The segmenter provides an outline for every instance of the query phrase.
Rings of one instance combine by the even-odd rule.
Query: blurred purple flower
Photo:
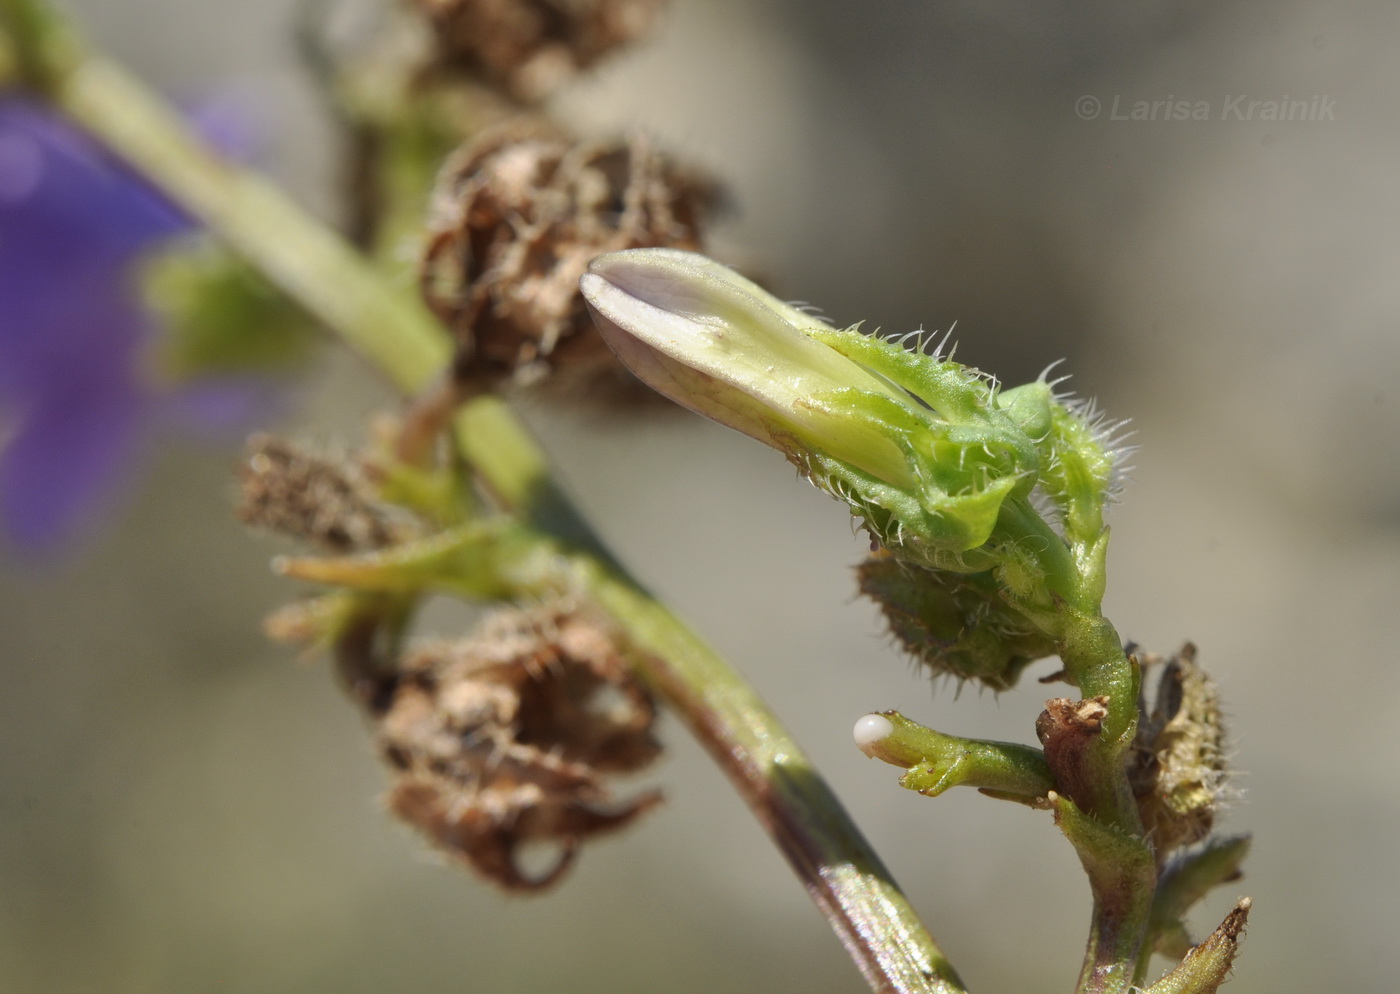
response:
[[[193,396],[158,396],[142,376],[142,351],[152,326],[132,281],[137,257],[171,236],[194,230],[190,219],[91,139],[41,106],[18,98],[0,96],[0,527],[13,547],[30,554],[48,551],[69,536],[112,495],[156,421],[174,406],[197,415],[201,406],[224,414],[243,403],[235,387],[210,400]]]

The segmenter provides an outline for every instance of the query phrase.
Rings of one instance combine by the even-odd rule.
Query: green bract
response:
[[[861,564],[857,573],[861,592],[879,604],[892,636],[909,654],[936,673],[979,682],[998,691],[1012,687],[1026,665],[1056,652],[1055,644],[1001,596],[992,574],[942,574],[898,561],[886,555],[876,555]]]

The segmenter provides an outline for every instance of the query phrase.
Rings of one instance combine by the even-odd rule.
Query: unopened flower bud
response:
[[[1249,898],[1242,898],[1227,915],[1221,925],[1203,941],[1188,952],[1182,963],[1150,986],[1143,989],[1143,994],[1215,994],[1229,978],[1244,933],[1252,903]]]
[[[580,284],[604,338],[636,376],[679,403],[781,450],[814,483],[849,504],[874,535],[899,558],[937,569],[986,571],[1001,559],[980,549],[992,536],[1005,500],[1027,498],[1036,481],[1040,458],[1035,441],[997,401],[995,386],[974,370],[852,329],[838,330],[777,299],[734,272],[700,255],[674,250],[624,251],[595,260]]]

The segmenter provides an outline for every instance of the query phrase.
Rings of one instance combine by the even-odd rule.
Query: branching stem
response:
[[[642,674],[677,712],[722,767],[793,867],[875,991],[891,994],[957,994],[964,989],[957,975],[843,808],[790,736],[747,683],[612,561],[550,474],[548,460],[501,400],[488,396],[469,401],[455,419],[460,450],[502,503],[530,524],[560,539],[581,581],[647,656]],[[42,84],[45,97],[111,148],[387,375],[398,388],[411,396],[424,390],[445,367],[451,354],[450,340],[415,296],[391,284],[344,240],[255,174],[215,158],[194,139],[167,105],[118,66],[86,53],[49,9],[35,0],[0,0],[0,27],[8,26],[17,44],[29,54],[62,53],[51,65],[24,65],[29,84]],[[43,38],[23,37],[33,23],[54,34]]]

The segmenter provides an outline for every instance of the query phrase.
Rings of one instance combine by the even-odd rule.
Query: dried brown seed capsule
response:
[[[1130,775],[1142,819],[1160,856],[1207,837],[1223,795],[1227,776],[1224,741],[1225,736],[1219,696],[1212,679],[1196,664],[1196,647],[1188,642],[1176,655],[1165,661],[1150,715],[1144,704],[1135,743],[1135,760]],[[1163,662],[1161,657],[1146,656],[1143,663],[1148,666]]]
[[[464,145],[445,164],[434,191],[421,284],[427,302],[459,338],[463,378],[528,385],[549,376],[556,385],[581,390],[624,386],[635,394],[643,391],[615,359],[595,329],[577,285],[591,260],[600,254],[635,247],[700,248],[702,225],[717,196],[713,184],[673,164],[642,139],[571,141],[547,124],[519,121]]]
[[[531,102],[543,99],[582,70],[592,66],[609,53],[640,38],[651,28],[661,7],[659,0],[410,0],[427,17],[435,36],[435,60],[444,69],[466,72],[506,91],[514,99]]]
[[[390,511],[372,500],[355,467],[314,456],[287,442],[264,433],[251,437],[240,475],[241,492],[237,515],[244,523],[308,542],[327,551],[342,552],[380,548],[400,538]]]
[[[438,845],[507,889],[532,890],[553,884],[570,865],[578,844],[589,836],[623,826],[660,800],[654,791],[617,804],[602,775],[637,771],[655,758],[660,748],[652,733],[656,708],[609,633],[590,617],[557,605],[529,611],[507,610],[496,613],[468,641],[423,643],[404,657],[394,691],[378,720],[380,749],[396,775],[388,806]],[[519,847],[530,842],[550,842],[560,849],[556,865],[541,876],[529,876],[519,867]]]

